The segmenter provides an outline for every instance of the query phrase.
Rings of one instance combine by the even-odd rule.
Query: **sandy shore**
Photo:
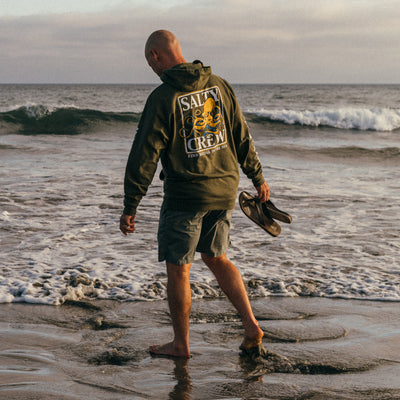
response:
[[[149,302],[121,303],[110,301],[96,301],[92,303],[75,303],[58,307],[22,304],[0,305],[0,399],[55,399],[59,400],[72,399],[264,399],[400,399],[400,303],[322,299],[318,298],[263,298],[252,302],[256,314],[265,333],[263,344],[268,353],[263,357],[239,354],[242,331],[240,321],[229,303],[223,300],[197,301],[193,302],[190,343],[193,356],[189,361],[150,357],[147,349],[150,344],[162,343],[170,339],[171,333],[168,310],[165,302]]]

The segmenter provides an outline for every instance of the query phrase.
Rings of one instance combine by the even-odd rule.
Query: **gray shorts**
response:
[[[233,210],[216,210],[195,212],[179,211],[166,209],[163,205],[161,209],[158,234],[159,257],[159,261],[166,261],[178,265],[187,264],[193,262],[196,251],[207,254],[208,256],[215,257],[225,254],[230,244],[229,232],[231,219]]]

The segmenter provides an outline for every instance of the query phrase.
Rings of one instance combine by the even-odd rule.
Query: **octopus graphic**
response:
[[[190,115],[185,118],[185,128],[182,128],[179,132],[182,138],[187,138],[199,136],[210,137],[218,133],[219,129],[222,119],[220,108],[215,102],[213,98],[208,98],[204,104],[203,112],[199,109],[196,110],[194,115]]]

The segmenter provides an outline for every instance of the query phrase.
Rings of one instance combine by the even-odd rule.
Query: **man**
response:
[[[231,86],[225,80],[212,74],[210,67],[204,67],[200,61],[186,63],[177,39],[170,31],[160,30],[151,34],[146,43],[145,56],[149,65],[164,82],[152,92],[147,100],[130,153],[126,169],[124,210],[120,220],[120,229],[126,235],[135,231],[135,220],[136,209],[141,199],[146,193],[156,171],[158,160],[161,159],[164,184],[164,199],[160,216],[158,236],[159,250],[159,261],[166,261],[168,279],[167,294],[174,334],[172,342],[149,347],[152,354],[186,357],[190,357],[189,342],[189,318],[191,306],[191,295],[189,272],[196,251],[201,252],[201,258],[214,274],[220,286],[240,314],[244,329],[244,338],[240,348],[245,349],[260,346],[263,334],[253,314],[241,275],[237,269],[226,257],[226,251],[229,245],[229,232],[231,215],[235,204],[239,180],[239,163],[244,173],[254,182],[261,203],[268,200],[270,190],[262,175],[262,169],[245,121]]]

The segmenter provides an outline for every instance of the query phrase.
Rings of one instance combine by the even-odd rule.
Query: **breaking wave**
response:
[[[72,106],[55,107],[38,104],[29,104],[12,110],[0,113],[0,123],[10,125],[14,125],[19,133],[26,134],[55,134],[64,135],[79,134],[90,129],[98,124],[110,122],[115,123],[127,123],[136,122],[140,119],[140,114],[132,112],[107,112],[90,109],[82,109]]]
[[[33,103],[0,113],[0,128],[28,135],[43,134],[53,134],[66,135],[83,133],[101,124],[108,123],[134,123],[139,121],[141,113],[129,112],[111,112],[92,109],[84,109],[73,106],[52,106]],[[281,110],[257,110],[246,113],[250,121],[254,123],[268,122],[289,125],[297,125],[313,127],[330,127],[339,129],[369,131],[394,131],[400,129],[400,109],[382,108],[335,108],[313,111]]]
[[[255,111],[251,113],[261,119],[261,121],[278,122],[290,125],[299,125],[315,127],[320,127],[324,126],[342,129],[358,130],[367,131],[392,131],[400,129],[400,109],[382,108],[339,108],[335,109],[323,109],[315,111],[277,110],[267,110]]]

